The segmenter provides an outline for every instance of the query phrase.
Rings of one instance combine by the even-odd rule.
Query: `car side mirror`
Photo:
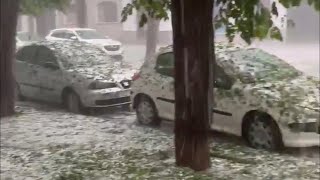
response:
[[[59,66],[54,63],[50,62],[46,62],[44,65],[44,67],[52,70],[58,70],[59,68]]]

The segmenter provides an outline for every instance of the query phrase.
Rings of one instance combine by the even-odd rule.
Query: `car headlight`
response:
[[[89,86],[89,89],[95,90],[100,89],[104,89],[117,87],[119,86],[115,83],[107,82],[96,81],[92,82]]]
[[[306,122],[304,123],[292,123],[288,125],[291,130],[295,132],[313,132],[320,133],[318,132],[319,130],[319,124],[316,122]]]

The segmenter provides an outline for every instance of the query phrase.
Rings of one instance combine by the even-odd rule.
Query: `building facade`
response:
[[[137,12],[134,12],[125,22],[121,23],[121,11],[130,0],[85,0],[86,6],[86,21],[87,27],[96,29],[113,38],[125,42],[143,42],[145,38],[145,27],[141,28],[138,27],[139,19]],[[275,25],[279,27],[284,37],[285,42],[311,42],[315,41],[319,42],[319,13],[315,11],[312,7],[308,6],[306,0],[299,7],[287,9],[282,6],[277,0],[261,0],[264,5],[271,7],[272,2],[276,2],[278,8],[279,16],[273,18]],[[34,18],[26,16],[19,17],[18,30],[22,31],[41,32],[41,34],[46,34],[50,29],[66,27],[78,27],[78,18],[77,14],[79,11],[77,7],[77,3],[80,0],[73,0],[70,7],[66,11],[65,13],[57,11],[51,12],[47,12],[41,17]],[[160,43],[172,43],[172,32],[171,19],[168,20],[160,22],[159,31],[159,39]],[[217,37],[219,39],[224,39],[224,29],[219,29]],[[45,25],[48,28],[38,28]]]

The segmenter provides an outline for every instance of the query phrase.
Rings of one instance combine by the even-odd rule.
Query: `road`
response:
[[[163,123],[160,129],[141,126],[136,123],[134,113],[124,111],[120,109],[108,109],[104,112],[98,112],[90,116],[71,114],[58,107],[31,102],[18,102],[17,113],[14,117],[1,119],[1,164],[0,179],[125,179],[203,179],[194,177],[193,172],[186,169],[177,169],[175,165],[172,128],[172,123]],[[318,164],[316,162],[306,161],[296,155],[282,154],[253,149],[243,145],[234,143],[234,138],[223,138],[214,133],[210,143],[211,161],[212,167],[205,174],[211,177],[206,179],[255,179],[259,180],[266,179],[318,179],[319,175]]]

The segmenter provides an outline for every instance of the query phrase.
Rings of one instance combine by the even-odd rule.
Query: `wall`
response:
[[[319,12],[317,12],[304,1],[300,7],[292,8],[291,7],[288,11],[288,19],[292,19],[294,21],[295,27],[291,28],[288,28],[287,32],[288,36],[288,40],[287,41],[291,43],[319,43]]]

